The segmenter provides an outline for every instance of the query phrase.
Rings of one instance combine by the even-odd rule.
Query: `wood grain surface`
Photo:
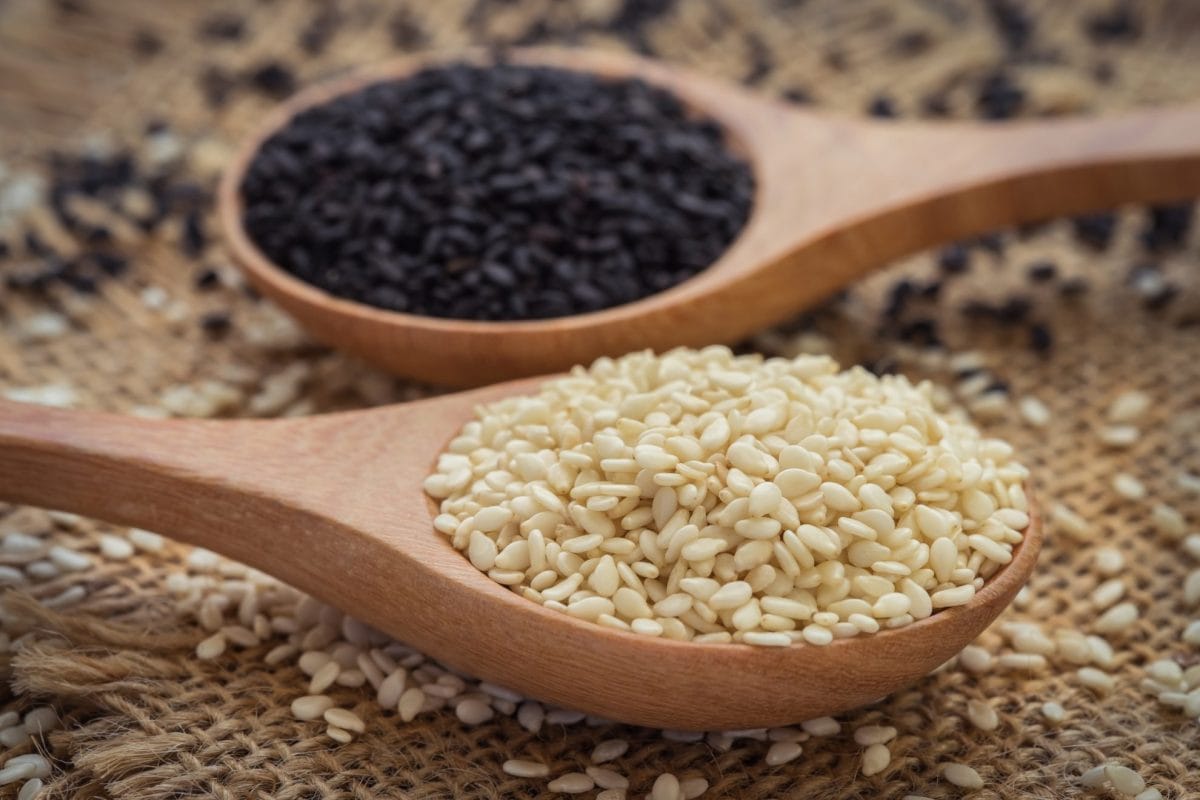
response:
[[[1043,534],[1037,511],[1011,562],[994,575],[972,601],[903,628],[817,646],[774,648],[681,642],[616,631],[530,603],[479,572],[431,526],[435,507],[421,487],[437,455],[478,404],[533,388],[534,379],[373,410],[276,421],[163,421],[0,402],[0,499],[76,512],[116,523],[163,531],[251,565],[342,609],[455,668],[539,699],[615,720],[663,728],[729,730],[787,724],[863,705],[921,678],[969,643],[1009,604],[1034,567]]]
[[[612,309],[557,319],[508,322],[449,320],[388,311],[337,298],[284,272],[257,250],[241,224],[240,182],[259,145],[299,111],[378,80],[399,78],[438,60],[427,56],[400,60],[313,87],[283,104],[241,148],[217,194],[221,225],[233,257],[259,289],[297,318],[317,339],[360,356],[399,375],[448,386],[472,386],[557,370],[638,349],[733,343],[819,302],[891,260],[929,246],[1005,226],[1136,202],[1162,202],[1200,194],[1200,106],[1145,110],[1108,118],[1000,124],[876,122],[818,114],[763,98],[740,88],[657,62],[607,51],[548,49],[513,50],[513,60],[645,79],[668,88],[727,128],[733,146],[749,159],[757,179],[755,209],[740,236],[711,268],[670,290]]]

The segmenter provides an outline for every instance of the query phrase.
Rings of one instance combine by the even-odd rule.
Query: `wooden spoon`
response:
[[[163,532],[249,564],[342,609],[455,668],[538,699],[619,721],[677,729],[738,729],[787,724],[869,703],[921,678],[973,640],[1011,601],[1034,567],[1042,535],[1037,511],[1012,561],[992,577],[972,601],[903,628],[819,646],[776,648],[679,642],[624,633],[558,613],[518,596],[478,571],[431,526],[436,509],[421,487],[438,453],[481,403],[533,389],[535,381],[529,380],[373,410],[273,421],[160,421],[97,413],[67,411],[0,401],[0,499],[46,506]]]
[[[691,106],[723,123],[733,144],[751,163],[757,182],[756,207],[738,239],[707,271],[669,290],[623,306],[567,318],[511,322],[449,320],[387,311],[334,297],[276,267],[255,247],[242,226],[241,181],[259,145],[300,111],[378,80],[399,78],[448,57],[406,59],[314,87],[285,103],[242,148],[218,190],[220,220],[233,256],[256,286],[297,318],[317,339],[354,353],[396,373],[444,385],[465,386],[554,371],[634,349],[735,342],[833,294],[873,268],[926,247],[1013,224],[1111,207],[1125,202],[1159,202],[1200,195],[1200,106],[1147,110],[1109,118],[999,124],[879,122],[829,116],[798,109],[665,64],[610,52],[535,49],[514,51],[514,61],[560,66],[610,76],[637,76],[673,90]]]

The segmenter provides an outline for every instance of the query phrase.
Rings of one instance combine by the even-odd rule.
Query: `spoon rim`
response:
[[[319,309],[373,324],[404,329],[483,336],[500,333],[527,334],[586,329],[607,323],[645,316],[687,301],[696,292],[719,290],[724,267],[751,236],[764,214],[763,154],[752,143],[736,113],[709,105],[683,82],[666,81],[662,72],[677,68],[654,59],[593,48],[527,47],[504,50],[508,63],[550,67],[604,78],[617,77],[636,78],[674,94],[689,108],[717,122],[725,134],[730,150],[744,159],[755,180],[751,207],[738,233],[709,265],[679,283],[628,302],[592,311],[545,318],[505,320],[484,320],[441,317],[387,309],[336,295],[297,277],[273,261],[256,244],[243,224],[244,205],[241,187],[250,166],[264,144],[301,113],[380,82],[403,79],[422,69],[458,63],[485,64],[495,61],[495,53],[481,48],[430,52],[386,60],[322,80],[290,96],[267,115],[240,144],[218,182],[216,202],[219,226],[234,262],[256,287],[277,298],[286,297],[311,309]],[[762,104],[775,105],[775,101],[729,85],[728,89]]]
[[[952,627],[960,617],[979,614],[981,608],[992,605],[1011,592],[1013,596],[1031,578],[1044,541],[1044,529],[1040,506],[1031,481],[1023,483],[1028,500],[1029,523],[1022,532],[1022,540],[1014,545],[1012,559],[989,577],[971,599],[963,605],[934,610],[930,616],[896,628],[834,640],[829,645],[815,645],[805,642],[794,642],[787,646],[762,646],[737,642],[707,643],[647,636],[606,626],[551,609],[523,597],[509,587],[496,582],[472,565],[464,552],[454,548],[448,536],[430,528],[431,534],[447,552],[458,558],[453,571],[468,576],[466,584],[483,593],[488,601],[497,600],[519,614],[532,614],[554,626],[563,626],[616,647],[631,646],[668,648],[668,652],[686,653],[701,660],[749,658],[759,660],[776,658],[803,659],[805,654],[820,651],[824,657],[833,657],[839,650],[876,646],[881,646],[923,633],[936,626]],[[439,502],[421,490],[431,521],[439,511]],[[1011,600],[998,608],[981,630],[1007,608]],[[521,379],[513,384],[527,384],[531,379]]]

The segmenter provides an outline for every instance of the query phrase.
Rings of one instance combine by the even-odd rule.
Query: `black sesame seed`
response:
[[[628,302],[675,285],[710,265],[732,240],[748,216],[754,183],[748,167],[725,149],[722,131],[714,122],[693,117],[673,95],[639,81],[605,80],[561,70],[502,65],[487,68],[454,65],[424,71],[405,80],[379,83],[302,113],[261,147],[243,182],[246,229],[264,253],[293,274],[334,294],[386,308],[442,317],[485,319],[544,318],[594,310]]]
[[[1136,39],[1140,34],[1141,26],[1133,11],[1131,4],[1123,0],[1116,3],[1107,11],[1091,15],[1085,20],[1084,27],[1090,38],[1096,43],[1124,42]]]
[[[252,69],[247,76],[248,83],[257,90],[273,98],[281,99],[293,93],[296,85],[294,74],[287,66],[278,61],[268,61]]]
[[[216,109],[225,105],[237,86],[237,80],[233,74],[222,68],[215,66],[209,66],[202,71],[199,77],[200,90],[210,108]]]
[[[742,82],[748,85],[754,85],[760,82],[770,74],[774,67],[773,61],[769,47],[756,35],[750,35],[746,43],[750,56],[750,62],[747,72],[742,78]]]
[[[894,118],[898,116],[893,99],[885,95],[878,95],[872,99],[868,107],[868,115],[879,118]]]
[[[199,323],[202,330],[207,334],[214,337],[222,335],[228,331],[231,327],[231,317],[229,312],[221,311],[214,311],[203,314],[200,318]]]
[[[997,310],[997,319],[1003,323],[1017,323],[1026,319],[1032,308],[1032,303],[1028,298],[1017,296],[1011,296]]]
[[[1157,252],[1183,244],[1190,230],[1193,217],[1193,203],[1189,201],[1176,204],[1153,206],[1149,209],[1149,220],[1140,235],[1141,243],[1152,252]]]
[[[1014,51],[1023,49],[1031,40],[1034,28],[1032,19],[1019,3],[1009,0],[989,0],[988,7],[992,20],[997,29],[997,33],[1008,48]]]
[[[925,283],[919,287],[919,296],[924,299],[934,300],[939,297],[944,285],[942,280],[933,279]]]
[[[782,96],[786,101],[800,105],[812,104],[813,100],[811,95],[806,89],[797,86],[787,88],[783,91]]]
[[[405,51],[412,50],[420,47],[426,42],[426,36],[419,24],[409,11],[403,9],[393,14],[388,23],[388,30],[393,46],[397,49]]]
[[[129,264],[128,259],[119,255],[103,251],[94,251],[86,254],[86,259],[107,275],[115,277],[120,275],[127,271]]]
[[[999,70],[986,77],[980,87],[976,99],[976,106],[982,117],[994,120],[1007,119],[1019,114],[1025,102],[1025,91],[1011,79],[1007,73]]]
[[[1108,212],[1102,212],[1075,217],[1072,221],[1075,235],[1077,239],[1095,249],[1100,250],[1106,249],[1111,242],[1116,227],[1117,219],[1114,213]]]
[[[930,347],[942,345],[941,339],[939,335],[937,322],[933,319],[921,318],[904,324],[899,328],[898,335],[901,340]]]
[[[239,15],[227,12],[218,12],[201,21],[198,31],[200,38],[212,41],[237,41],[243,38],[245,31],[244,20]]]
[[[933,36],[926,30],[911,30],[901,34],[893,41],[892,50],[901,57],[915,57],[927,51],[933,45]]]
[[[931,117],[940,118],[949,116],[951,111],[949,100],[944,94],[937,93],[925,96],[921,101],[920,106],[924,115]]]
[[[298,43],[305,53],[312,55],[317,55],[323,52],[337,32],[342,23],[342,17],[334,7],[322,8],[304,27],[298,37]]]
[[[1010,390],[1010,386],[1008,382],[998,378],[996,378],[985,388],[984,393],[990,393],[1009,394]]]
[[[1087,293],[1090,287],[1089,281],[1085,278],[1081,276],[1074,276],[1061,282],[1059,286],[1059,292],[1061,296],[1067,299],[1074,299],[1082,296]]]
[[[1171,284],[1165,283],[1153,292],[1143,297],[1143,307],[1148,310],[1160,310],[1166,307],[1179,293],[1178,288]]]
[[[214,268],[205,268],[196,274],[194,281],[194,285],[198,290],[205,291],[211,290],[217,288],[220,284],[220,274]]]
[[[1030,281],[1037,283],[1042,283],[1054,280],[1057,274],[1057,267],[1053,262],[1044,260],[1034,262],[1028,266],[1027,273]]]
[[[956,275],[964,273],[969,270],[969,250],[961,244],[953,244],[942,249],[938,255],[938,266],[941,272],[946,275]]]
[[[1041,354],[1046,354],[1053,348],[1054,340],[1052,333],[1047,326],[1041,323],[1035,323],[1029,327],[1029,346],[1035,352]]]
[[[1097,83],[1104,85],[1110,84],[1114,81],[1117,72],[1116,67],[1111,61],[1101,61],[1096,63],[1092,70],[1092,76]]]
[[[202,254],[207,245],[207,238],[204,228],[203,221],[199,212],[194,211],[189,213],[184,217],[182,234],[180,244],[182,252],[190,258],[197,258]]]
[[[983,250],[999,255],[1003,253],[1005,245],[1005,235],[1001,232],[994,232],[976,237],[971,244]]]
[[[147,28],[143,28],[136,31],[133,36],[131,44],[135,54],[144,58],[149,58],[154,56],[161,52],[164,47],[162,39],[153,31]]]

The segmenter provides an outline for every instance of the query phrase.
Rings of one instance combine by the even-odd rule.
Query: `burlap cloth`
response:
[[[1052,425],[1040,430],[1005,412],[986,424],[1022,448],[1044,497],[1064,500],[1087,518],[1096,535],[1090,544],[1051,534],[1026,607],[1006,616],[1086,629],[1095,613],[1083,597],[1100,580],[1089,567],[1096,546],[1114,544],[1128,556],[1129,597],[1143,610],[1135,631],[1119,641],[1117,690],[1104,698],[1082,687],[1069,668],[1029,677],[944,671],[883,702],[843,716],[844,734],[806,743],[803,757],[778,768],[763,764],[764,742],[740,742],[727,754],[630,728],[549,727],[532,736],[508,717],[467,729],[447,710],[404,724],[377,709],[367,691],[339,688],[339,701],[367,717],[367,733],[349,745],[334,746],[318,724],[294,721],[287,707],[308,682],[295,666],[264,667],[265,646],[213,665],[193,659],[199,629],[176,610],[163,583],[187,551],[180,547],[36,584],[31,593],[43,599],[81,582],[88,597],[63,615],[25,605],[26,626],[63,633],[70,647],[38,646],[7,660],[6,703],[16,710],[50,700],[68,721],[46,744],[56,761],[52,795],[71,798],[531,797],[546,794],[544,781],[508,777],[499,768],[507,757],[543,758],[555,775],[582,768],[600,738],[627,736],[635,745],[617,764],[640,798],[660,771],[707,777],[710,797],[894,798],[913,792],[944,799],[964,794],[938,777],[938,764],[953,760],[973,765],[988,783],[975,797],[1076,797],[1080,772],[1108,758],[1130,765],[1171,798],[1200,797],[1200,734],[1196,722],[1157,704],[1138,687],[1142,665],[1161,656],[1193,662],[1197,651],[1179,641],[1188,616],[1180,594],[1188,560],[1149,524],[1150,503],[1121,500],[1109,483],[1119,469],[1137,474],[1152,492],[1200,523],[1200,498],[1175,484],[1180,471],[1200,472],[1200,236],[1150,255],[1139,241],[1146,211],[1122,211],[1113,244],[1101,251],[1076,241],[1066,220],[1021,235],[1009,232],[1002,256],[973,250],[973,271],[919,304],[953,350],[978,349],[1015,397],[1036,396],[1053,411]],[[997,25],[998,5],[950,0],[899,2],[587,2],[442,0],[384,8],[375,3],[243,2],[247,34],[240,42],[200,41],[195,31],[216,3],[10,0],[0,5],[0,156],[11,170],[43,168],[47,149],[94,146],[98,134],[136,143],[148,119],[166,120],[181,137],[233,142],[271,101],[243,88],[218,110],[203,102],[199,75],[212,65],[234,73],[276,57],[295,67],[301,82],[410,48],[452,48],[482,41],[566,41],[640,49],[773,92],[804,93],[821,106],[858,114],[884,92],[904,116],[920,115],[930,92],[941,94],[951,116],[973,116],[979,81],[1005,59],[1027,94],[1022,114],[1108,111],[1200,96],[1200,5],[1186,0],[1138,3],[1139,35],[1095,42],[1084,30],[1111,2],[1021,2],[1036,25],[1014,59]],[[298,339],[272,321],[271,310],[238,289],[197,290],[198,262],[182,257],[169,231],[138,245],[133,269],[88,298],[57,287],[44,297],[6,293],[0,367],[4,387],[67,385],[77,406],[120,410],[159,405],[173,387],[216,378],[238,389],[223,415],[312,412],[405,399],[420,391]],[[925,254],[890,268],[803,322],[826,336],[843,362],[904,356],[879,330],[882,293],[897,277],[934,275],[933,258]],[[1029,318],[1048,322],[1056,343],[1046,356],[1030,351],[1024,326],[1006,328],[961,314],[965,298],[1003,299],[1015,291],[1034,301]],[[1103,447],[1094,436],[1112,396],[1135,386],[1156,399],[1140,442],[1125,451]],[[63,541],[97,536],[106,526],[11,507],[0,527]],[[864,779],[850,729],[873,720],[898,726],[891,767]],[[1127,281],[1131,268],[1149,258],[1180,291],[1165,308],[1147,309]],[[1042,258],[1092,282],[1083,300],[1062,300],[1052,284],[1028,285],[1025,267]],[[300,363],[302,392],[286,409],[251,403],[265,379]],[[297,38],[318,14],[335,12],[341,26],[320,55],[301,55]],[[66,334],[48,339],[21,333],[22,321],[48,308],[71,320]],[[965,719],[966,703],[989,697],[1002,720],[994,732],[976,731]],[[232,330],[213,336],[196,323],[204,312],[231,310]],[[137,55],[130,43],[151,31],[165,46],[156,56]],[[1063,703],[1068,718],[1055,728],[1038,709],[1048,699]],[[765,336],[759,348],[785,347],[786,336]],[[147,303],[142,291],[152,285],[167,293]],[[216,248],[201,263],[224,268]]]

